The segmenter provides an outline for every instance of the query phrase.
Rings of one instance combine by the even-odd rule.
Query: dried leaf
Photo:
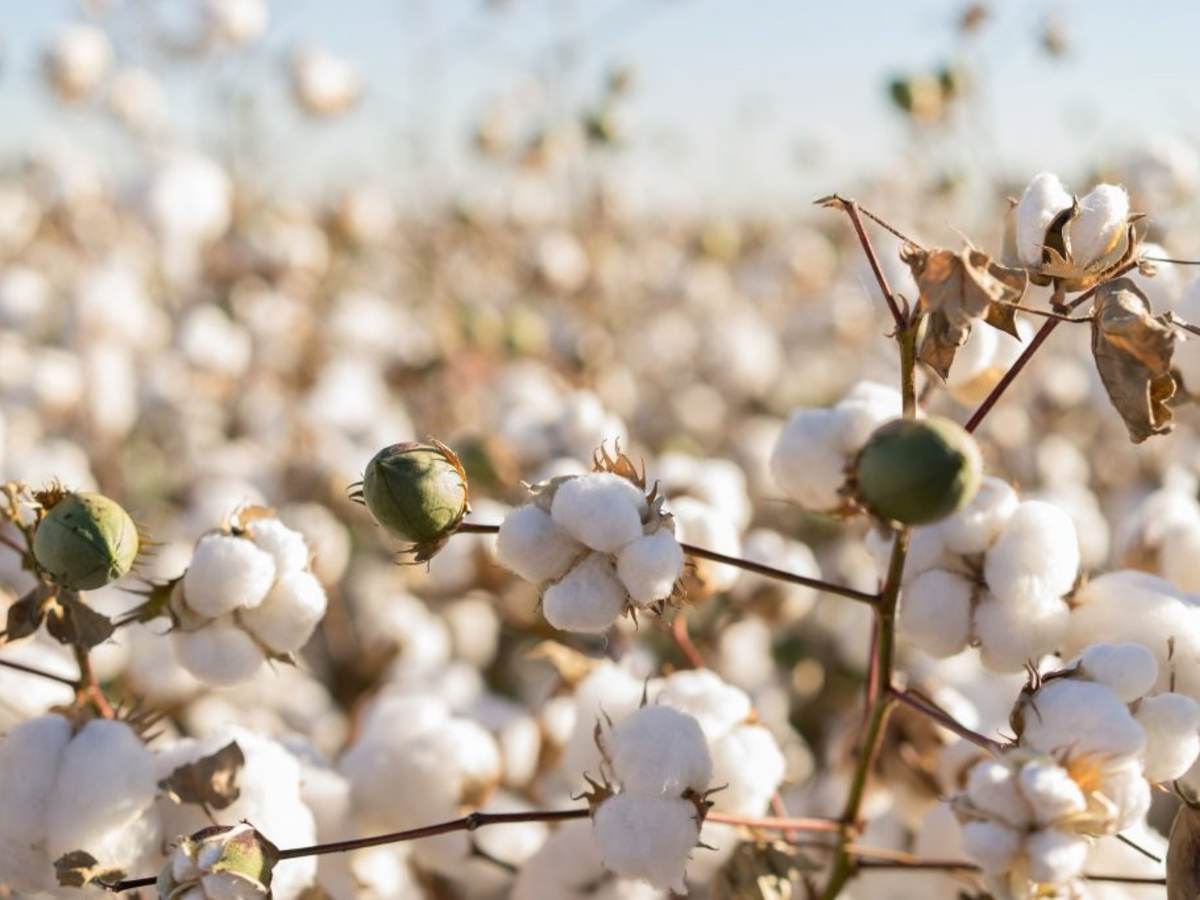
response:
[[[784,842],[748,842],[741,843],[714,883],[713,894],[715,900],[795,900],[801,896],[800,879],[805,872],[818,871],[821,867]]]
[[[243,752],[235,740],[216,752],[191,763],[177,767],[170,776],[159,783],[159,787],[177,803],[194,803],[213,810],[225,809],[238,799],[240,791],[237,785],[237,776],[245,761]]]
[[[37,631],[45,617],[45,605],[46,595],[45,586],[39,585],[31,590],[19,600],[13,603],[8,609],[5,630],[6,640],[13,641],[29,636]]]
[[[601,662],[558,642],[547,640],[539,643],[524,653],[525,657],[532,660],[543,660],[552,666],[566,685],[572,688],[580,682],[598,666]]]
[[[115,630],[112,621],[83,602],[75,592],[60,591],[57,600],[56,614],[50,615],[47,621],[47,630],[58,642],[85,650],[89,650],[107,641]]]
[[[1170,832],[1166,861],[1166,878],[1167,900],[1195,900],[1200,894],[1200,809],[1185,803],[1180,805]]]
[[[1096,365],[1111,402],[1123,419],[1134,442],[1139,443],[1152,435],[1167,433],[1172,429],[1173,413],[1168,403],[1175,394],[1177,385],[1170,370],[1176,335],[1168,316],[1152,317],[1149,300],[1130,279],[1122,278],[1104,284],[1097,292],[1093,309],[1092,350]]]
[[[67,853],[55,860],[54,866],[58,884],[65,887],[81,888],[94,883],[102,885],[115,885],[125,877],[125,872],[119,868],[102,866],[95,858],[85,851],[77,850]]]

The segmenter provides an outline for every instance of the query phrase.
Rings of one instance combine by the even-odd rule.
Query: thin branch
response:
[[[842,829],[842,823],[833,819],[802,817],[751,817],[710,811],[705,817],[705,821],[740,826],[753,829],[789,832],[822,832],[837,833]]]
[[[1074,323],[1090,323],[1094,320],[1092,316],[1071,317],[1053,311],[1040,309],[1022,305],[1018,303],[998,303],[994,305],[1012,309],[1016,311],[1059,321]]]
[[[904,329],[907,323],[907,314],[901,309],[882,269],[872,243],[864,228],[859,212],[859,208],[856,202],[834,194],[815,201],[819,205],[839,209],[847,213],[896,325],[899,330]]]
[[[934,705],[925,702],[906,690],[892,687],[891,694],[898,701],[936,722],[937,724],[970,742],[994,754],[998,754],[1004,750],[1004,746],[999,742],[989,738],[971,729],[960,723],[947,713]]]
[[[1168,263],[1179,265],[1200,265],[1200,260],[1187,260],[1146,256],[1141,256],[1139,260]]]
[[[69,677],[62,676],[16,662],[0,659],[0,666],[30,675],[39,677],[57,682],[74,688],[77,684],[77,680]]]
[[[1162,858],[1157,856],[1150,851],[1124,835],[1118,833],[1112,836],[1145,857],[1156,863],[1162,863]]]
[[[685,610],[681,609],[676,611],[671,627],[672,634],[677,646],[688,662],[695,669],[706,669],[706,664],[700,652],[690,637]]]
[[[89,700],[104,719],[114,719],[115,715],[113,708],[104,694],[92,667],[88,651],[77,646],[73,648],[76,661],[80,668],[80,676],[75,683],[76,689],[76,703],[80,705]]]
[[[918,248],[922,248],[921,243],[903,233],[886,221],[866,208],[856,203],[856,207],[859,212],[890,233],[902,241]]]

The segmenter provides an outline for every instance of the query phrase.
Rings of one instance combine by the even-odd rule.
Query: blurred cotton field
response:
[[[1093,46],[1110,13],[927,3],[908,46],[855,38],[838,10],[813,11],[812,31],[841,61],[806,47],[822,83],[770,74],[798,13],[695,0],[293,3],[282,0],[90,0],[8,12],[0,95],[13,111],[0,159],[0,893],[24,899],[126,889],[173,900],[261,897],[348,900],[647,898],[1176,898],[1200,891],[1200,411],[1200,144],[1178,109],[1153,104],[1154,83],[1098,65]],[[743,96],[683,67],[680,47],[715,41]],[[1013,107],[1044,90],[1067,109]]]

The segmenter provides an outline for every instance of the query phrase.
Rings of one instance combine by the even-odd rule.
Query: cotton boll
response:
[[[481,829],[474,834],[474,843],[492,858],[519,868],[539,851],[549,836],[549,827],[545,822],[512,823],[503,827]],[[532,812],[534,808],[527,802],[511,794],[499,794],[484,808],[487,813],[509,813]]]
[[[344,112],[356,103],[363,91],[362,76],[350,61],[337,56],[322,48],[312,47],[300,49],[293,53],[290,68],[292,90],[297,101],[306,112],[315,116],[327,116]]]
[[[1064,512],[1051,504],[1040,501],[1026,501],[1018,505],[986,557],[984,571],[986,581],[993,594],[1001,600],[1012,602],[1033,596],[1060,597],[1071,589],[1078,574],[1079,562],[1079,549],[1073,523]]]
[[[227,619],[217,619],[194,631],[173,631],[176,651],[183,667],[199,680],[211,685],[229,685],[248,678],[256,672],[265,660],[264,654],[251,636]]]
[[[1078,214],[1067,226],[1072,257],[1078,265],[1089,266],[1111,251],[1125,231],[1129,213],[1129,197],[1124,188],[1116,185],[1100,184],[1082,198]]]
[[[682,571],[684,562],[683,553],[679,543],[668,529],[661,528],[654,533],[637,538],[622,548],[617,557],[617,574],[635,605],[644,606],[669,598]]]
[[[1185,592],[1200,592],[1200,522],[1189,522],[1179,524],[1168,529],[1163,535],[1158,551],[1159,570],[1164,577]]]
[[[772,627],[759,616],[749,615],[724,627],[717,636],[718,648],[717,669],[725,680],[745,690],[752,692],[772,682],[776,675],[776,664],[772,656]]]
[[[504,518],[497,536],[498,559],[501,565],[509,569],[527,581],[537,584],[561,577],[587,549],[556,524],[550,515],[532,503],[515,508]]]
[[[980,644],[981,661],[986,668],[998,672],[1013,672],[1021,670],[1029,661],[1036,661],[1055,650],[1065,634],[1070,622],[1070,610],[1065,602],[1055,597],[1021,597],[1009,603],[988,595],[976,608],[973,620],[973,631]]]
[[[103,30],[93,25],[82,23],[71,23],[60,28],[45,51],[43,61],[46,76],[55,90],[66,100],[77,100],[85,96],[99,84],[111,65],[113,54],[111,42]]]
[[[737,727],[712,744],[713,767],[711,783],[715,786],[725,785],[725,789],[712,796],[720,811],[752,816],[763,815],[772,797],[783,781],[786,769],[786,761],[774,736],[762,725],[744,724]]]
[[[579,774],[586,771],[597,773],[601,759],[593,737],[596,723],[606,716],[618,722],[638,708],[643,692],[643,682],[615,664],[605,661],[592,671],[577,685],[574,696],[573,729],[564,749],[559,769],[579,785],[585,784]]]
[[[981,553],[987,550],[1000,534],[1006,524],[1018,507],[1019,502],[1015,492],[1007,482],[992,476],[985,475],[975,496],[967,506],[938,526],[947,549],[951,552],[966,555]]]
[[[198,543],[182,584],[186,605],[193,611],[201,615],[215,618],[239,608],[246,609],[256,606],[264,600],[276,576],[276,567],[271,555],[258,548],[250,541],[224,534],[211,534],[203,537]]]
[[[696,807],[688,800],[644,796],[626,793],[609,798],[596,811],[593,821],[593,830],[605,868],[620,876],[645,880],[654,886],[683,894],[687,892],[684,877],[688,859],[699,838]]]
[[[599,553],[592,553],[568,572],[561,580],[547,589],[542,596],[542,607],[545,618],[552,626],[561,630],[585,633],[604,633],[624,611],[628,598],[624,587],[618,579],[611,558]]]
[[[612,732],[610,750],[614,775],[626,791],[648,795],[678,797],[689,790],[701,795],[707,788],[713,776],[713,765],[703,733],[695,718],[667,706],[651,705],[638,710],[618,725]]]
[[[1166,693],[1143,699],[1136,709],[1135,717],[1146,733],[1147,743],[1143,761],[1145,777],[1152,782],[1159,783],[1179,778],[1190,769],[1200,752],[1200,706],[1192,698],[1176,693]]]
[[[278,579],[265,600],[258,606],[239,613],[241,623],[275,653],[291,653],[299,651],[309,639],[325,613],[327,601],[324,589],[312,572],[295,571]]]
[[[64,717],[47,715],[25,721],[0,738],[0,793],[4,798],[4,815],[0,817],[0,877],[17,890],[31,894],[52,888],[52,871],[43,843],[46,834],[48,801],[58,777],[60,762],[71,737],[71,726]]]
[[[271,555],[275,562],[275,573],[277,578],[306,569],[311,555],[304,536],[299,532],[287,527],[278,518],[255,519],[248,525],[248,535],[255,546]]]
[[[1087,857],[1088,843],[1084,837],[1059,829],[1047,829],[1035,833],[1026,839],[1025,848],[1029,863],[1029,876],[1034,882],[1058,884],[1064,883],[1081,874]]]
[[[680,542],[685,542],[729,556],[739,556],[741,545],[735,525],[722,512],[690,497],[681,497],[669,503],[669,511],[675,516],[676,536]],[[738,568],[697,558],[695,573],[706,591],[715,592],[727,590],[735,584],[742,572]]]
[[[539,851],[522,866],[511,891],[513,900],[543,900],[547,898],[562,898],[566,900],[579,900],[592,894],[592,886],[603,880],[605,875],[598,846],[589,822],[567,822],[552,833]]]
[[[1010,767],[996,760],[986,759],[973,766],[968,776],[966,794],[972,804],[979,809],[1015,828],[1023,828],[1031,821],[1033,812],[1021,789],[1018,779]]]
[[[962,842],[964,853],[979,864],[983,871],[989,874],[999,874],[1009,869],[1017,859],[1021,849],[1021,839],[1016,831],[998,823],[986,821],[971,821],[962,827]]]
[[[1049,173],[1040,173],[1033,178],[1025,190],[1015,210],[1015,234],[1018,256],[1023,266],[1040,267],[1042,256],[1042,248],[1049,226],[1058,214],[1072,206],[1073,199],[1056,175]]]
[[[442,617],[449,627],[453,642],[455,655],[481,670],[486,669],[495,658],[499,647],[501,623],[496,610],[495,597],[485,592],[475,592],[460,600],[451,603],[442,608]]]
[[[902,414],[902,399],[895,387],[872,381],[860,381],[853,386],[836,406],[842,425],[840,444],[843,451],[848,455],[854,454],[863,446],[874,431],[885,422],[898,417]]]
[[[709,740],[717,739],[748,718],[751,711],[750,699],[744,691],[725,683],[714,673],[708,670],[680,670],[663,680],[657,693],[650,692],[654,702],[671,706],[694,717]]]
[[[949,657],[965,649],[970,635],[973,597],[976,587],[960,574],[939,569],[929,569],[905,585],[900,606],[899,631],[901,636],[936,657]]]
[[[612,473],[598,472],[568,480],[558,486],[551,504],[551,516],[555,523],[575,538],[594,550],[604,553],[614,553],[642,534],[641,514],[646,501],[638,488],[626,479]]]
[[[1146,744],[1146,733],[1129,712],[1125,704],[1110,688],[1096,683],[1069,679],[1059,679],[1046,683],[1025,702],[1023,731],[1020,736],[1020,746],[1050,754],[1062,751],[1119,756],[1140,753]]]
[[[1047,824],[1084,811],[1088,805],[1083,792],[1067,770],[1048,760],[1034,760],[1021,767],[1017,779],[1019,789],[1032,810],[1035,822],[1042,824]]]
[[[1089,646],[1068,668],[1077,663],[1079,667],[1079,676],[1109,687],[1124,702],[1131,703],[1149,692],[1158,678],[1158,665],[1152,653],[1140,644],[1132,643],[1100,644]]]
[[[845,483],[848,460],[840,444],[845,419],[834,409],[800,409],[793,414],[780,433],[770,459],[770,468],[776,484],[783,493],[806,509],[817,511],[833,511],[843,503],[838,489]]]

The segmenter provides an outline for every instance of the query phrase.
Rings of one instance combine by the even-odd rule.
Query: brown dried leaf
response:
[[[64,643],[70,644],[84,650],[89,650],[107,641],[113,634],[115,627],[110,619],[89,606],[79,598],[78,594],[64,591],[60,593],[58,600],[64,614],[61,619],[51,618],[47,629],[54,633],[58,624],[65,626],[63,633],[53,635]]]
[[[1196,900],[1200,895],[1200,809],[1185,803],[1180,805],[1170,832],[1166,861],[1166,878],[1167,900]]]
[[[170,776],[159,783],[159,787],[178,804],[191,803],[215,810],[225,809],[238,799],[240,792],[236,782],[238,774],[245,761],[243,752],[235,740],[216,752],[191,763],[177,767]]]
[[[1172,429],[1173,413],[1168,402],[1176,394],[1176,383],[1170,370],[1176,335],[1168,316],[1152,317],[1149,300],[1130,279],[1122,278],[1103,284],[1097,292],[1093,309],[1092,350],[1096,365],[1111,402],[1123,419],[1133,442],[1138,443],[1153,435],[1167,433]]]
[[[45,617],[45,607],[46,593],[44,585],[38,585],[11,605],[8,610],[5,631],[6,640],[13,641],[29,636],[37,631]]]
[[[118,868],[102,866],[95,858],[85,851],[78,850],[67,853],[55,860],[54,865],[58,885],[66,887],[81,888],[94,883],[102,885],[115,885],[125,877],[124,871]]]
[[[574,687],[596,668],[600,665],[600,661],[587,656],[582,653],[556,641],[544,640],[525,652],[525,657],[532,660],[542,660],[549,663],[568,687]]]

